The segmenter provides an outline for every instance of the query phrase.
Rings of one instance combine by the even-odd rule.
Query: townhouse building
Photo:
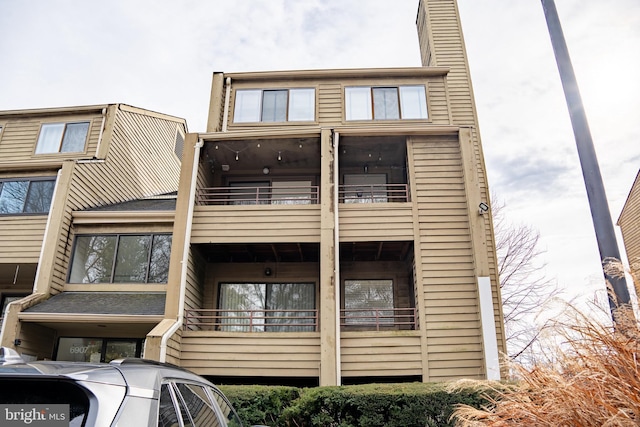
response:
[[[188,134],[184,121],[123,106],[105,106],[119,112],[114,116],[98,114],[91,120],[107,125],[92,127],[83,155],[51,154],[59,163],[37,176],[58,174],[50,208],[34,219],[42,231],[31,244],[29,264],[14,281],[26,295],[8,304],[1,342],[39,359],[108,360],[121,355],[133,355],[176,364],[221,383],[328,385],[383,381],[442,381],[459,378],[500,378],[499,354],[506,348],[486,171],[456,0],[420,0],[417,21],[423,67],[213,73],[207,130]],[[0,153],[22,140],[26,176],[35,172],[25,166],[38,160],[38,122],[29,137],[8,137],[13,118],[30,117],[28,112],[0,113]],[[11,228],[1,221],[16,221],[14,236],[21,233],[26,216],[1,215],[0,231]],[[8,284],[15,270],[7,254],[2,279]],[[122,110],[141,121],[116,126]],[[6,179],[17,180],[17,170]]]
[[[173,210],[157,209],[173,191],[173,206],[179,179],[182,145],[187,128],[185,120],[123,104],[6,111],[0,112],[0,279],[0,297],[2,301],[2,345],[16,348],[25,358],[46,359],[69,358],[71,353],[93,355],[92,360],[103,360],[106,347],[128,356],[140,356],[144,337],[164,315],[166,276],[173,223]],[[131,205],[131,200],[147,199],[144,212]],[[107,206],[119,208],[116,217]],[[145,248],[150,259],[142,259]],[[115,257],[117,247],[124,249]]]
[[[622,234],[625,250],[629,264],[631,273],[633,277],[636,295],[640,295],[640,170],[633,183],[624,205],[617,222]]]

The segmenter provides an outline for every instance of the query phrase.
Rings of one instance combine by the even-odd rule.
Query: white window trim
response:
[[[426,91],[426,85],[422,84],[405,84],[401,85],[387,85],[365,86],[344,86],[344,117],[347,122],[360,121],[398,121],[419,120],[423,121],[429,119]],[[398,91],[398,100],[400,119],[377,119],[373,117],[374,107],[374,101],[372,92],[374,88],[396,88]],[[420,113],[424,117],[413,117],[405,118],[403,112],[406,109],[407,101],[403,96],[403,92],[408,93],[402,88],[414,88],[420,86],[423,90],[419,95],[419,109]],[[367,112],[363,115],[358,115],[358,117],[352,118],[352,112],[357,105],[352,105],[351,97],[349,96],[349,92],[364,92],[368,89],[367,101],[361,99],[356,102],[365,102],[361,106]]]
[[[235,92],[233,120],[233,124],[253,124],[258,123],[262,124],[271,123],[286,123],[315,122],[316,118],[316,88],[312,87],[295,87],[291,88],[274,88],[252,89],[237,89]],[[287,91],[287,103],[286,120],[282,122],[277,122],[263,121],[262,114],[262,104],[265,91]],[[292,104],[299,105],[299,100],[293,101],[292,92],[299,92],[301,96],[306,91],[312,91],[313,94],[311,102],[307,106],[311,110],[307,112],[308,117],[298,118],[292,118]],[[243,108],[239,107],[246,101],[239,102],[239,94],[256,95],[259,93],[259,99],[252,105]],[[293,114],[294,117],[300,116],[298,114]],[[243,118],[247,115],[247,119]]]

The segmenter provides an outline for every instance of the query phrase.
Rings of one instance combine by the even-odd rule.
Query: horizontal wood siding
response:
[[[21,343],[16,349],[21,355],[35,356],[38,360],[50,359],[54,349],[56,335],[54,330],[35,323],[23,322],[21,324],[19,336]]]
[[[316,88],[317,122],[322,126],[337,126],[347,123],[343,112],[344,102],[344,86],[380,86],[415,85],[420,84],[426,86],[429,121],[434,124],[450,124],[450,111],[447,103],[446,80],[444,76],[415,77],[395,78],[391,77],[363,78],[365,77],[333,78],[328,74],[326,79],[298,80],[294,78],[285,82],[276,80],[261,82],[248,82],[232,83],[231,100],[229,107],[229,130],[234,131],[262,129],[274,130],[279,129],[291,130],[303,126],[308,126],[309,122],[263,123],[241,123],[237,124],[233,122],[234,103],[236,90],[243,89],[251,89],[301,87]]]
[[[8,119],[0,124],[4,128],[0,134],[0,162],[8,162],[42,160],[92,158],[95,154],[102,125],[102,114],[85,114],[59,115],[40,117]],[[41,124],[46,123],[61,123],[89,121],[90,125],[85,152],[79,153],[34,154],[39,135]]]
[[[71,230],[71,211],[126,201],[147,196],[177,191],[181,163],[174,153],[176,121],[150,116],[134,112],[117,109],[111,140],[102,142],[110,147],[104,162],[81,163],[75,165],[69,188],[56,257],[55,270],[51,283],[53,293],[60,292],[63,288],[72,247],[73,237]]]
[[[183,330],[179,329],[167,340],[167,346],[166,357],[165,362],[180,366],[181,345],[182,331]]]
[[[318,333],[255,333],[231,334],[202,331],[183,331],[180,365],[200,375],[241,376],[259,377],[263,376],[280,377],[315,377],[319,376],[320,354],[320,338]]]
[[[637,295],[640,295],[640,172],[639,172],[631,189],[618,222],[622,233],[625,249],[632,274],[634,275],[635,286]]]
[[[419,332],[409,331],[404,332],[396,331],[394,332],[342,332],[341,337],[341,372],[343,377],[380,376],[422,376],[422,356]]]
[[[481,330],[477,291],[461,156],[458,140],[453,137],[412,139],[415,168],[415,180],[417,211],[421,244],[416,249],[416,255],[423,280],[423,295],[415,297],[424,311],[426,322],[426,332],[428,355],[429,381],[440,381],[453,377],[469,377],[481,378],[484,371],[482,352]]]
[[[274,242],[320,242],[320,205],[302,205],[298,206],[284,205],[260,205],[258,206],[196,206],[194,211],[191,243],[195,244],[200,243]]]
[[[419,13],[419,29],[423,34],[420,34],[423,61],[431,61],[422,64],[436,66],[448,66],[451,70],[447,77],[447,82],[449,94],[449,103],[453,119],[453,124],[462,125],[472,125],[476,124],[475,109],[464,43],[455,0],[423,0],[422,4],[426,7],[426,24],[422,19]],[[430,32],[429,36],[424,35],[425,31]]]
[[[41,215],[34,216],[28,215],[22,215],[20,216],[14,216],[0,217],[0,259],[0,263],[38,263],[42,246],[43,238],[47,220],[47,216]]]
[[[319,109],[318,113],[319,121],[324,125],[328,125],[332,124],[337,125],[341,124],[343,120],[343,113],[342,115],[343,105],[342,86],[337,82],[333,82],[329,83],[320,83],[318,90],[318,101]]]
[[[379,203],[377,204],[343,204],[339,206],[340,240],[353,242],[360,241],[385,241],[413,240],[413,220],[412,205],[408,203]]]
[[[203,307],[203,295],[204,283],[202,283],[206,266],[205,261],[200,254],[192,249],[190,252],[186,282],[185,297],[185,309],[193,309]]]

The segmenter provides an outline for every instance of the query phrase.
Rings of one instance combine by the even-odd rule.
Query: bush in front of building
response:
[[[245,426],[259,425],[263,425],[275,427],[281,425],[280,418],[284,410],[292,405],[295,400],[299,398],[301,389],[295,387],[246,385],[245,386],[221,385],[219,387],[231,402]]]
[[[489,389],[476,386],[472,388],[457,387],[453,389],[446,384],[426,383],[400,383],[398,384],[377,384],[299,389],[287,387],[260,387],[252,386],[222,387],[223,391],[231,399],[245,425],[263,424],[274,427],[397,427],[454,426],[451,416],[457,406],[461,404],[479,408],[489,402],[484,395]]]

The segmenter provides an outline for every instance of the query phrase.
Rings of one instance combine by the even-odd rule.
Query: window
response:
[[[315,285],[311,283],[224,283],[220,285],[219,307],[223,325],[220,330],[238,332],[247,331],[272,332],[315,331]]]
[[[171,234],[122,235],[94,235],[78,236],[76,240],[73,259],[69,277],[69,283],[167,283],[171,246]]]
[[[385,87],[345,87],[345,114],[346,120],[377,120],[424,119],[428,118],[425,87],[421,85],[413,86]]]
[[[295,89],[265,90],[256,89],[236,91],[234,118],[234,123],[269,122],[304,121],[315,121],[315,89],[309,88]]]
[[[47,213],[49,212],[55,185],[55,179],[27,179],[23,180],[0,180],[0,214],[14,214]]]
[[[56,355],[56,360],[61,361],[88,362],[92,363],[107,362],[121,358],[133,358],[140,357],[142,346],[142,339],[113,339],[93,338],[59,337]]]
[[[48,123],[42,125],[35,152],[35,154],[61,153],[74,152],[80,152],[84,151],[87,136],[89,127],[89,122],[81,122],[77,123]]]
[[[344,303],[345,323],[351,325],[363,325],[394,324],[394,304],[393,281],[389,279],[384,280],[345,280]]]

